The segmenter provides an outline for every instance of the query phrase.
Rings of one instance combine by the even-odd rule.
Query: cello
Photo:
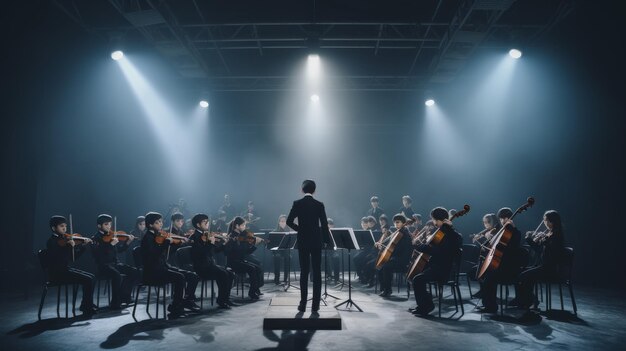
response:
[[[376,269],[379,270],[390,260],[397,245],[400,241],[403,235],[400,231],[401,230],[397,230],[384,240],[389,241],[388,245],[384,246],[383,250],[380,252],[376,262]],[[412,219],[408,219],[405,224],[407,225],[411,224],[416,221]]]
[[[431,257],[428,253],[421,252],[413,262],[409,265],[409,269],[407,273],[407,279],[410,280],[416,275],[422,272],[425,268]],[[439,227],[434,233],[430,235],[425,244],[431,246],[436,246],[440,244],[446,234]],[[454,214],[449,220],[451,221],[466,214],[470,211],[470,206],[466,204],[463,209]]]
[[[477,278],[482,278],[487,271],[497,270],[501,265],[504,252],[510,241],[513,235],[513,233],[509,225],[504,225],[494,236],[491,241],[492,244],[478,272]],[[518,214],[525,211],[534,205],[535,201],[534,197],[528,197],[527,202],[516,210],[513,214],[510,219],[511,220]]]

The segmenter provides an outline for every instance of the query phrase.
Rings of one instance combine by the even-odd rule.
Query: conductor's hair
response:
[[[307,179],[308,180],[304,180],[302,184],[302,190],[304,193],[308,193],[312,194],[315,192],[316,188],[316,184],[313,180]]]

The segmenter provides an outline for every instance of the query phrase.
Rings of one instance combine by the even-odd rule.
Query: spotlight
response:
[[[425,105],[428,106],[432,106],[436,103],[435,102],[433,99],[429,99],[425,101]]]
[[[509,56],[515,59],[517,59],[521,58],[522,54],[522,52],[520,50],[516,49],[511,49],[509,52]]]
[[[118,50],[111,53],[111,57],[112,59],[117,61],[123,58],[124,55],[122,51],[121,51]]]
[[[317,94],[313,94],[312,96],[311,94],[311,101],[316,102],[318,102],[320,98]]]
[[[309,62],[315,62],[320,60],[319,55],[315,54],[309,54],[308,57]]]
[[[209,107],[209,103],[207,101],[203,100],[199,102],[199,106],[203,108],[207,108]]]

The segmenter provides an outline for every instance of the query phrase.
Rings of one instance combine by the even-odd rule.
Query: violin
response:
[[[209,243],[212,238],[213,238],[218,242],[222,243],[222,244],[227,240],[224,236],[223,234],[214,232],[206,231],[204,231],[200,238],[205,243]]]
[[[57,243],[61,246],[63,247],[67,245],[70,240],[77,241],[78,241],[82,244],[92,243],[92,240],[86,237],[83,237],[81,234],[75,233],[72,234],[66,233],[58,239]]]
[[[158,234],[155,237],[155,242],[160,245],[164,243],[168,238],[171,238],[171,244],[178,245],[188,240],[186,237],[172,234],[166,231],[162,230],[160,230]]]
[[[134,239],[134,236],[123,231],[117,231],[113,230],[102,236],[102,238],[104,243],[109,243],[114,239],[116,239],[121,242],[124,241],[124,242],[129,240],[130,239]]]
[[[241,234],[236,237],[236,241],[237,240],[241,242],[246,242],[250,244],[251,245],[255,245],[264,242],[268,241],[266,240],[255,236],[253,231],[249,230],[244,230]]]

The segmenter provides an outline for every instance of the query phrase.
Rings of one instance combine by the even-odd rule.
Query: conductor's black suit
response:
[[[322,202],[318,201],[310,194],[306,194],[303,198],[294,202],[287,219],[287,225],[297,231],[297,245],[299,252],[299,260],[301,269],[300,278],[301,300],[301,305],[305,305],[307,300],[308,290],[308,279],[310,271],[312,271],[313,283],[313,295],[312,306],[314,310],[319,307],[321,295],[321,250],[324,242],[327,242],[329,235],[329,230],[324,206]],[[298,224],[294,223],[294,218],[298,218]]]

